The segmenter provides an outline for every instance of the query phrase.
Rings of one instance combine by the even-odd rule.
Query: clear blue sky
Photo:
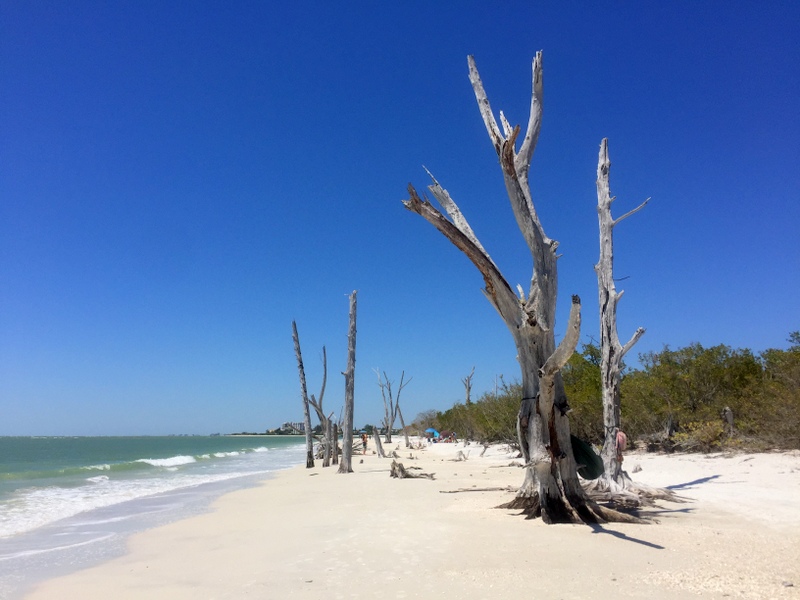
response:
[[[600,139],[609,137],[616,216],[652,196],[651,204],[616,229],[616,272],[626,293],[619,312],[620,336],[625,339],[640,325],[648,329],[636,352],[700,343],[754,348],[785,347],[788,333],[800,328],[800,33],[800,4],[793,2],[558,3],[554,2],[25,2],[13,0],[0,3],[0,434],[153,434],[261,430],[301,416],[290,322],[297,320],[312,392],[319,388],[321,346],[329,353],[328,410],[339,410],[343,397],[349,291],[359,290],[356,423],[377,422],[383,410],[373,368],[414,376],[402,403],[407,420],[426,408],[444,409],[463,397],[461,379],[475,366],[475,393],[491,390],[496,375],[519,376],[511,336],[480,291],[482,281],[474,266],[427,223],[401,206],[408,181],[425,188],[424,164],[449,190],[512,285],[530,281],[530,261],[506,199],[497,161],[476,108],[467,74],[466,55],[474,54],[493,107],[524,125],[530,97],[530,62],[536,50],[544,49],[545,112],[541,137],[532,168],[533,193],[546,233],[561,243],[559,330],[574,292],[584,299],[583,341],[597,336],[595,169]]]

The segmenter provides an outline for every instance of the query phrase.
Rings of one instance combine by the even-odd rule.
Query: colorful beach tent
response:
[[[440,433],[436,430],[433,428],[429,428],[425,430],[425,433],[429,433],[433,435],[433,437],[438,438],[440,437]]]

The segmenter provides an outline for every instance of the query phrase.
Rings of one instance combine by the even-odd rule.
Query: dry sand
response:
[[[625,465],[636,481],[670,487],[689,500],[681,504],[663,502],[654,511],[658,525],[549,526],[494,507],[514,496],[504,491],[441,492],[520,484],[524,473],[502,447],[491,448],[481,459],[478,445],[436,444],[423,450],[398,449],[404,464],[437,474],[435,480],[389,478],[390,459],[356,455],[353,475],[338,475],[335,468],[291,469],[257,487],[232,493],[219,499],[210,513],[132,536],[127,555],[95,567],[44,583],[26,597],[34,600],[74,598],[111,599],[368,598],[504,598],[514,596],[542,599],[645,598],[653,600],[695,598],[800,598],[800,452],[738,455],[628,455]],[[452,461],[458,450],[470,453],[466,462]]]

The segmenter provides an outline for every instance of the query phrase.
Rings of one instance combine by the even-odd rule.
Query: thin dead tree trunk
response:
[[[386,456],[382,446],[379,429],[377,428],[373,428],[373,437],[375,444],[376,449],[376,453],[379,458],[385,458]]]
[[[333,422],[332,426],[333,432],[332,441],[333,439],[333,444],[332,449],[333,453],[332,462],[333,465],[338,465],[339,461],[338,437],[339,433],[339,427],[337,423]]]
[[[409,438],[408,431],[405,424],[401,409],[398,404],[397,409],[398,417],[399,417],[404,437],[405,443],[405,448],[411,448],[412,446]],[[399,401],[399,394],[398,399]]]
[[[611,215],[611,205],[614,199],[610,194],[609,176],[611,163],[608,154],[608,141],[604,138],[601,143],[598,160],[596,185],[597,189],[600,244],[599,262],[595,265],[598,281],[601,333],[601,380],[604,427],[604,443],[601,455],[605,470],[604,478],[623,484],[624,474],[621,463],[621,454],[624,437],[620,433],[620,389],[622,362],[625,355],[646,331],[639,327],[624,347],[619,341],[616,317],[617,305],[623,294],[616,291],[613,276],[613,229],[620,222],[645,206],[649,199],[616,220]]]
[[[401,374],[401,378],[397,393],[395,400],[392,389],[392,382],[384,370],[383,374],[379,369],[373,369],[378,377],[378,382],[381,392],[385,410],[384,425],[386,428],[385,442],[389,443],[393,442],[391,437],[394,421],[396,420],[399,409],[399,402],[401,391],[410,383],[411,378],[404,382],[404,370]]]
[[[307,393],[306,379],[304,369],[301,352],[299,338],[295,321],[293,321],[292,326],[295,351],[298,364],[304,417],[304,423],[306,447],[306,468],[314,468],[313,445],[309,407],[309,399]]]
[[[394,420],[394,412],[392,392],[391,387],[391,383],[386,376],[385,371],[383,375],[379,369],[373,369],[378,377],[378,384],[381,391],[385,414],[383,421],[383,424],[386,429],[385,438],[386,443],[391,443],[391,432]],[[388,389],[388,399],[387,396],[387,387]]]
[[[323,467],[328,467],[330,464],[329,458],[332,441],[331,436],[332,431],[329,425],[329,417],[326,416],[323,410],[323,400],[326,386],[327,376],[327,358],[325,345],[322,350],[323,374],[321,388],[318,399],[312,394],[309,399],[310,405],[314,408],[320,422],[324,437],[324,443],[325,447],[323,451],[324,456],[323,461]]]
[[[491,141],[499,158],[505,184],[515,218],[533,258],[533,273],[527,297],[520,285],[517,296],[476,236],[455,202],[431,175],[432,183],[428,188],[450,219],[426,200],[421,199],[411,184],[408,189],[410,197],[404,206],[427,220],[469,258],[482,274],[485,284],[484,293],[504,321],[514,339],[521,370],[523,395],[517,420],[518,437],[527,468],[525,480],[510,508],[522,508],[529,516],[541,516],[545,522],[597,522],[606,519],[618,521],[637,519],[597,505],[586,496],[580,484],[571,444],[567,401],[560,370],[574,351],[579,336],[580,320],[580,299],[574,295],[566,334],[557,348],[555,341],[555,313],[557,294],[557,242],[547,237],[535,210],[528,181],[529,167],[540,131],[542,110],[542,55],[540,51],[534,59],[531,104],[527,129],[518,153],[516,147],[521,128],[511,126],[501,111],[500,116],[502,131],[496,122],[473,58],[468,57],[470,78],[479,109]]]
[[[353,420],[354,402],[354,388],[356,341],[356,332],[357,292],[353,291],[350,297],[349,328],[348,335],[348,356],[347,369],[343,374],[345,378],[345,402],[343,422],[343,441],[342,458],[339,465],[338,473],[352,473]]]
[[[648,203],[649,198],[635,208],[615,220],[611,215],[611,205],[615,198],[611,196],[609,180],[611,163],[608,154],[608,140],[603,138],[599,150],[596,185],[597,189],[600,248],[599,260],[595,267],[598,279],[601,338],[601,385],[604,427],[604,442],[601,454],[605,470],[601,477],[587,483],[585,489],[594,499],[608,499],[611,503],[623,506],[635,506],[643,504],[652,504],[655,499],[678,500],[677,496],[670,490],[634,482],[622,468],[622,453],[628,437],[621,431],[621,404],[620,389],[623,358],[645,332],[644,328],[639,327],[623,347],[618,336],[616,313],[623,291],[616,291],[613,275],[613,229],[618,223],[642,209]]]
[[[471,404],[471,396],[472,382],[475,370],[474,365],[470,373],[470,374],[461,380],[465,388],[465,404],[467,405]]]
[[[327,467],[330,466],[332,457],[334,452],[334,448],[333,443],[334,443],[333,434],[333,425],[331,420],[329,419],[326,424],[325,431],[326,441],[326,445],[324,451],[323,467]]]

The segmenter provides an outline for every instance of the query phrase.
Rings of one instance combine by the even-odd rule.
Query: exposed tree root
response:
[[[631,509],[654,505],[657,500],[664,500],[672,502],[681,502],[685,500],[668,489],[649,486],[645,484],[634,482],[625,471],[622,471],[621,481],[616,481],[609,477],[603,476],[597,479],[583,483],[584,492],[594,501],[606,503],[614,508]]]
[[[550,524],[560,523],[573,524],[623,523],[648,524],[655,521],[603,506],[590,499],[573,500],[574,504],[569,504],[565,502],[557,502],[546,510],[542,509],[538,494],[533,496],[517,496],[511,501],[500,505],[495,508],[510,510],[518,510],[528,519],[542,518],[543,522]]]
[[[497,507],[508,510],[519,510],[527,519],[541,518],[546,523],[596,524],[610,522],[646,524],[654,521],[623,511],[637,508],[642,504],[630,491],[622,495],[615,494],[609,489],[606,493],[611,499],[608,506],[601,505],[599,501],[607,502],[605,498],[598,500],[592,495],[587,495],[583,489],[578,488],[570,493],[562,493],[561,485],[548,479],[546,475],[546,466],[538,465],[526,470],[526,478],[514,499]]]

